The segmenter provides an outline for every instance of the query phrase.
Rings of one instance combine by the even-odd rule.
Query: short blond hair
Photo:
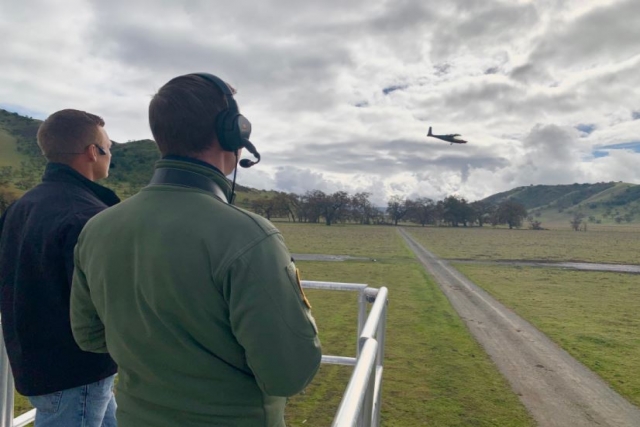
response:
[[[53,162],[62,161],[68,158],[70,154],[77,154],[82,153],[87,146],[97,142],[99,135],[99,127],[103,127],[105,124],[104,120],[99,116],[79,110],[69,109],[64,109],[50,115],[40,126],[37,135],[37,142],[43,154],[49,161]]]

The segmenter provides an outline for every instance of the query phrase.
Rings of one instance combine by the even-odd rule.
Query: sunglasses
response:
[[[105,150],[100,146],[97,144],[93,144],[98,150],[100,154],[101,155],[105,155],[107,154]]]

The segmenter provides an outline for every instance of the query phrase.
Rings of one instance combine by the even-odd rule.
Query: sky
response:
[[[111,139],[118,142],[151,138],[147,118],[148,103],[156,91],[174,76],[203,71],[215,74],[235,87],[241,112],[253,123],[251,140],[263,156],[260,165],[238,171],[238,183],[256,188],[301,193],[309,190],[369,192],[378,204],[392,196],[441,198],[454,194],[472,201],[520,186],[611,181],[640,182],[640,0],[450,0],[442,3],[419,0],[328,0],[308,2],[292,0],[230,1],[204,0],[21,0],[0,2],[0,108],[42,119],[62,108],[82,109],[102,116]],[[453,145],[425,136],[430,125],[437,134],[460,133],[469,144]]]

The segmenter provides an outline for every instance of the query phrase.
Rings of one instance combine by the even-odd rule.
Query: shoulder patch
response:
[[[311,305],[305,294],[303,289],[301,285],[300,274],[299,269],[295,266],[294,262],[290,262],[286,268],[287,274],[292,284],[299,292],[300,297],[302,302],[307,309],[311,309]]]
[[[304,291],[301,285],[300,273],[298,268],[295,269],[296,276],[296,280],[301,293],[302,297],[304,303],[308,309],[311,309],[312,307],[304,292]]]

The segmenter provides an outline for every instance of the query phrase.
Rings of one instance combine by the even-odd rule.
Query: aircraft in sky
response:
[[[429,127],[429,130],[427,136],[432,137],[446,141],[451,143],[451,145],[455,143],[458,144],[464,144],[468,142],[459,138],[462,135],[458,134],[457,134],[436,135],[432,133],[432,127]]]

